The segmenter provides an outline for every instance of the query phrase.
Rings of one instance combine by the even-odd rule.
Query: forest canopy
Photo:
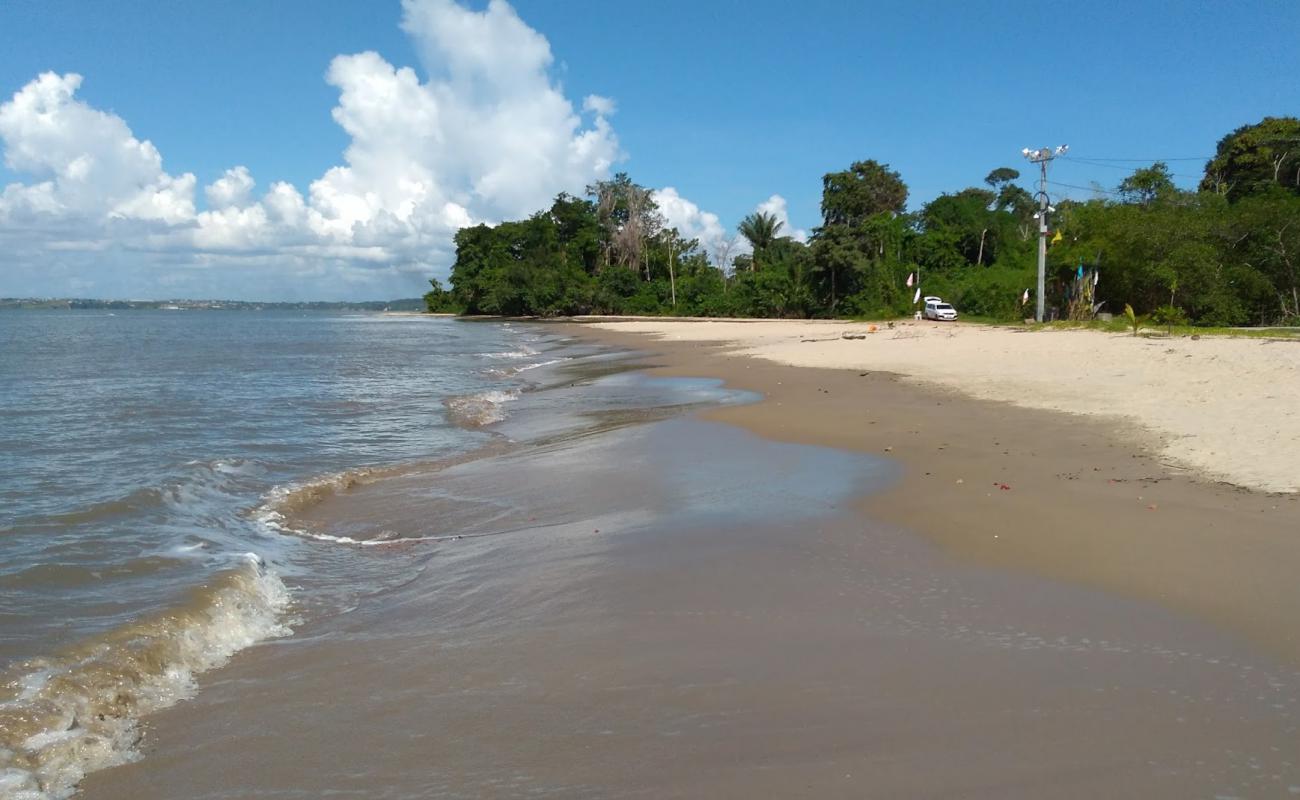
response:
[[[822,177],[821,224],[806,243],[794,240],[773,215],[760,212],[742,219],[733,241],[747,244],[743,255],[726,243],[710,252],[667,225],[649,190],[622,174],[587,187],[585,198],[564,194],[527,219],[463,228],[455,237],[456,255],[447,289],[434,280],[425,300],[429,310],[502,315],[620,314],[773,317],[892,317],[912,314],[915,307],[909,276],[919,276],[925,294],[944,296],[966,316],[1015,321],[1025,316],[1025,291],[1035,284],[1038,227],[1034,197],[1019,184],[1020,172],[1004,165],[991,170],[982,184],[942,195],[909,214],[905,179],[887,164],[865,159]],[[1214,326],[1300,324],[1300,119],[1271,117],[1228,133],[1219,143],[1196,191],[1177,189],[1167,164],[1159,162],[1137,168],[1114,188],[1097,187],[1091,201],[1056,200],[1048,256],[1047,306],[1062,316],[1122,311],[1127,304],[1140,313]],[[1080,281],[1090,284],[1081,312],[1078,302]]]

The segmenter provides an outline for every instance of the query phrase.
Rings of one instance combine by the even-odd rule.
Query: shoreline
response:
[[[1270,796],[1300,783],[1285,743],[1294,739],[1300,698],[1295,667],[1216,625],[1141,599],[960,559],[884,515],[917,479],[907,457],[926,439],[947,415],[985,409],[919,391],[891,376],[799,369],[721,355],[715,347],[647,348],[643,337],[615,341],[602,335],[591,364],[564,366],[497,428],[523,445],[484,458],[353,485],[311,507],[323,532],[373,531],[396,537],[389,548],[329,547],[345,565],[364,559],[383,572],[418,563],[410,579],[359,598],[343,612],[306,621],[292,638],[252,647],[208,679],[193,699],[150,717],[143,761],[94,774],[82,786],[89,798],[359,795],[421,797],[1080,796],[1188,797],[1213,789],[1229,796]],[[1009,489],[988,491],[973,477],[961,483],[1005,510],[1029,485],[1005,475]],[[943,445],[958,464],[989,463],[988,453],[955,439]],[[414,541],[447,526],[462,534],[478,526],[510,534]],[[638,424],[604,426],[592,410],[630,409]],[[747,386],[766,399],[742,406],[713,404]],[[873,453],[867,433],[914,437]],[[938,404],[928,426],[918,398]],[[1059,427],[1059,417],[1043,414],[1042,427]],[[612,355],[620,369],[598,368]]]
[[[1300,340],[1205,337],[1149,338],[1082,330],[1033,331],[956,323],[900,321],[880,323],[779,320],[735,322],[591,321],[596,328],[648,334],[664,341],[727,343],[735,353],[794,366],[891,372],[914,382],[1019,407],[1107,418],[1127,435],[1142,436],[1168,466],[1192,471],[1205,478],[1265,492],[1300,494],[1300,475],[1290,448],[1300,447],[1300,408],[1291,400],[1300,394]]]
[[[1300,634],[1293,621],[1300,606],[1300,504],[1297,495],[1270,494],[1205,480],[1165,465],[1150,438],[1117,436],[1112,421],[974,398],[883,371],[792,366],[750,356],[734,343],[704,340],[676,341],[582,323],[562,324],[578,338],[645,352],[653,358],[650,375],[721,378],[727,386],[762,395],[760,403],[705,411],[703,418],[736,425],[771,440],[848,449],[889,458],[902,465],[902,478],[893,488],[859,501],[860,509],[872,518],[902,526],[933,541],[952,557],[983,566],[1021,571],[1153,602],[1215,624],[1294,664],[1300,664]]]

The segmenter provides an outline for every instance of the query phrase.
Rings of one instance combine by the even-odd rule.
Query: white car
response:
[[[924,319],[940,321],[955,321],[958,315],[952,305],[943,301],[938,297],[926,297],[923,312]]]

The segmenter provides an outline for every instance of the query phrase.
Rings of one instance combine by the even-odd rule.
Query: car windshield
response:
[[[954,310],[952,306],[948,304],[938,304],[934,307],[938,310]]]

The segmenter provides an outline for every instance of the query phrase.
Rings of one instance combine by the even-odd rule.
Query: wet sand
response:
[[[506,534],[448,543],[393,545],[393,558],[428,558],[421,578],[361,602],[350,614],[305,624],[294,638],[258,645],[212,676],[196,698],[151,718],[143,762],[95,774],[83,785],[87,798],[168,797],[1144,797],[1291,797],[1300,792],[1300,661],[1286,611],[1296,610],[1295,502],[1169,477],[1150,457],[1079,420],[948,396],[877,375],[801,369],[719,355],[713,347],[654,345],[659,374],[713,376],[765,396],[761,403],[611,430],[342,493],[313,511],[315,522],[419,535],[438,525],[420,512],[428,497],[456,490],[503,502]],[[601,332],[603,342],[638,342]]]
[[[698,341],[662,341],[637,334],[575,326],[579,335],[614,345],[651,349],[661,366],[650,372],[661,375],[710,375],[765,397],[763,403],[708,412],[706,418],[742,426],[767,438],[845,448],[885,456],[903,465],[903,483],[869,501],[867,513],[933,539],[949,552],[976,563],[1020,569],[1152,600],[1225,626],[1298,665],[1300,659],[1300,494],[1258,492],[1197,478],[1161,462],[1156,441],[1111,419],[1028,409],[1001,402],[983,401],[903,380],[889,372],[795,367],[734,354],[732,346]]]

